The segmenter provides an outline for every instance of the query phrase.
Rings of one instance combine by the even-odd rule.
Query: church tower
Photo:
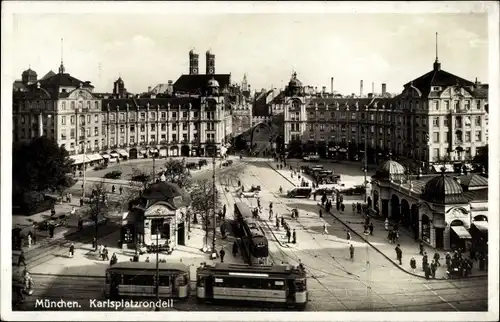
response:
[[[208,74],[212,75],[215,74],[215,56],[209,49],[206,53],[206,72],[207,76]]]
[[[189,55],[189,74],[191,75],[195,75],[199,74],[199,68],[198,70],[199,60],[199,55],[194,50],[190,50]]]
[[[242,85],[242,91],[244,92],[248,91],[248,85],[247,76],[245,73],[243,78]]]

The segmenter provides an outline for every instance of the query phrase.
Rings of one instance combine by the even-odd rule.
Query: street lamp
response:
[[[213,230],[212,251],[212,257],[215,258],[217,257],[217,253],[215,248],[215,244],[216,238],[215,239],[216,231],[216,181],[215,183],[216,177],[216,151],[214,146],[213,153],[213,204]]]
[[[159,311],[159,275],[159,237],[160,233],[158,228],[157,227],[156,234],[156,273],[155,286],[156,298],[156,302],[155,311]]]

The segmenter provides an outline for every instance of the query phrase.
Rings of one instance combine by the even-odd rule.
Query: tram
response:
[[[159,294],[160,298],[169,298],[186,299],[189,295],[189,267],[180,263],[158,263],[159,268],[157,273],[156,262],[118,262],[107,269],[105,279],[106,286],[105,289],[105,297],[114,300],[124,298],[131,298],[136,297],[141,298],[156,297],[156,277],[158,272],[159,280]]]
[[[237,233],[241,239],[241,245],[245,250],[248,256],[248,260],[249,264],[266,263],[269,254],[268,247],[268,241],[255,219],[253,219],[252,213],[249,207],[241,201],[234,204],[234,215],[237,222]]]
[[[262,266],[251,266],[247,265],[218,263],[210,265],[204,263],[197,270],[197,275],[196,292],[198,301],[211,303],[220,302],[240,302],[270,304],[301,310],[305,309],[308,299],[306,276],[305,271],[299,267],[294,267],[290,265]]]

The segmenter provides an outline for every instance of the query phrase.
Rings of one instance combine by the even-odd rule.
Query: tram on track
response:
[[[308,300],[307,281],[305,271],[299,267],[295,267],[290,265],[262,266],[254,266],[235,264],[216,263],[212,265],[203,265],[197,269],[197,273],[196,296],[198,301],[211,303],[222,302],[246,302],[268,304],[272,304],[300,310],[305,309]]]
[[[105,279],[105,297],[114,300],[122,298],[132,298],[136,297],[141,298],[156,297],[156,278],[158,273],[159,279],[159,294],[160,298],[169,298],[186,299],[189,295],[189,267],[180,263],[159,263],[159,268],[157,273],[156,262],[118,262],[107,269]]]
[[[248,264],[266,263],[269,254],[268,245],[268,241],[263,232],[259,226],[257,221],[253,218],[251,209],[243,202],[238,202],[234,204],[234,214],[237,224],[237,233],[241,240],[241,245],[245,250],[248,256]]]

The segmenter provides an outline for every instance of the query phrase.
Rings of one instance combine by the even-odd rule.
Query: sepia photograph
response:
[[[162,2],[10,1],[2,3],[1,214],[1,317],[6,320],[55,320],[310,321],[496,321],[499,317],[498,250],[498,173],[499,6],[497,2]]]

